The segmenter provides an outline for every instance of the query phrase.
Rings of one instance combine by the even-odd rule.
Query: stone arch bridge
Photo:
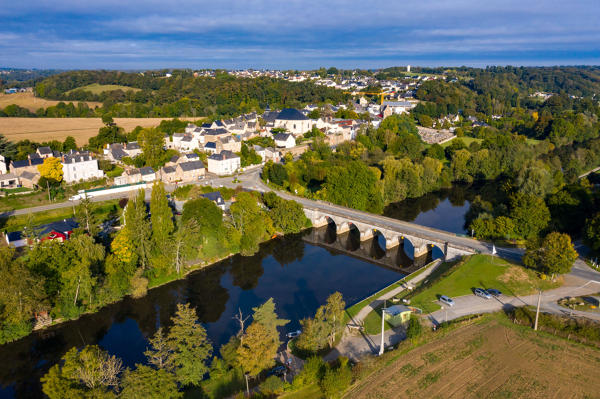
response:
[[[490,252],[487,244],[469,238],[403,221],[343,207],[320,201],[309,201],[299,201],[304,207],[305,214],[311,221],[314,227],[320,227],[328,225],[335,225],[336,233],[342,234],[354,229],[358,230],[361,241],[371,240],[376,235],[381,235],[385,240],[386,250],[390,250],[408,241],[414,249],[413,258],[424,256],[434,246],[439,248],[442,252],[445,260],[452,260],[460,256],[481,252]]]

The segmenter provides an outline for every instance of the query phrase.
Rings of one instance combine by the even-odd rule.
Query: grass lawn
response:
[[[476,138],[464,136],[462,137],[458,137],[442,144],[440,145],[444,148],[448,147],[454,140],[460,139],[467,147],[473,142],[478,142],[480,143],[484,140],[477,138]]]
[[[370,335],[376,335],[381,333],[381,310],[383,306],[378,306],[375,310],[370,312],[364,320],[364,328],[366,333]],[[393,327],[392,325],[385,321],[384,327],[385,331],[386,331]],[[388,306],[394,305],[388,301]]]
[[[118,85],[103,85],[96,83],[94,83],[89,85],[76,88],[71,90],[65,93],[68,94],[76,90],[82,90],[91,92],[93,94],[100,94],[107,91],[121,90],[125,92],[129,90],[135,91],[139,91],[141,89],[136,88]]]
[[[446,277],[435,283],[430,287],[411,298],[411,305],[422,309],[425,314],[440,309],[437,299],[439,295],[446,295],[452,297],[467,295],[472,295],[472,288],[480,287],[485,288],[497,288],[507,295],[520,295],[533,294],[539,289],[546,290],[560,286],[562,281],[555,282],[541,279],[535,271],[517,265],[500,258],[487,255],[473,255],[469,260]]]
[[[41,225],[64,219],[73,217],[73,207],[66,207],[32,214],[33,222],[36,225]],[[0,219],[0,227],[6,231],[17,231],[22,229],[27,223],[28,215],[18,215]],[[107,219],[110,214],[117,211],[118,207],[118,200],[110,200],[108,201],[94,203],[95,207],[95,213],[101,221]]]
[[[285,394],[279,396],[279,398],[292,399],[320,399],[324,397],[322,392],[320,388],[317,384],[313,384],[305,387],[297,391]]]

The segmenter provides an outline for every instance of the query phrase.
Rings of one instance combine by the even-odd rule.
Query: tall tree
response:
[[[548,274],[564,274],[570,272],[571,269],[578,256],[578,254],[575,249],[568,234],[553,232],[545,237],[538,248],[529,248],[523,259],[524,264],[529,267],[533,267],[537,268],[542,272]]]
[[[145,128],[138,135],[138,141],[142,149],[144,157],[146,161],[146,165],[150,166],[156,169],[160,166],[161,160],[161,156],[164,151],[164,138],[165,136],[163,132],[155,128]]]
[[[178,381],[183,385],[198,384],[208,370],[207,361],[210,357],[212,353],[212,346],[207,336],[206,331],[198,320],[195,309],[191,308],[189,304],[178,304],[176,315],[172,318],[173,324],[168,335],[168,344],[172,352],[168,362],[169,366],[174,372]]]
[[[150,206],[152,233],[152,239],[157,247],[164,251],[169,244],[169,238],[174,229],[173,219],[173,213],[169,205],[163,182],[155,182],[153,186],[151,197]]]
[[[166,336],[163,331],[162,327],[156,331],[153,337],[149,339],[150,346],[144,353],[149,363],[153,365],[159,369],[164,369],[168,367],[169,358],[171,354],[171,350]]]
[[[41,176],[47,180],[57,183],[61,182],[63,179],[63,169],[62,164],[60,159],[55,157],[49,157],[44,159],[43,164],[37,166]]]
[[[128,230],[129,236],[136,251],[137,252],[139,261],[144,269],[147,267],[147,263],[150,255],[150,246],[151,230],[150,223],[148,220],[145,199],[145,192],[142,188],[138,193],[134,200],[130,201],[127,205],[124,216],[125,228]]]
[[[75,215],[79,224],[86,232],[92,236],[96,235],[98,231],[97,224],[97,218],[94,212],[95,208],[94,204],[88,196],[87,196],[80,200],[80,202],[77,206],[75,211]]]
[[[241,338],[239,347],[237,349],[237,360],[245,372],[253,376],[257,375],[264,369],[271,367],[275,364],[275,358],[279,344],[279,337],[276,330],[266,328],[263,324],[255,321],[249,326],[244,334]]]

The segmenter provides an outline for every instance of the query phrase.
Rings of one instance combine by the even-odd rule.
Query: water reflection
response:
[[[270,297],[274,298],[281,316],[290,320],[289,330],[297,328],[301,319],[312,315],[332,292],[339,290],[348,303],[353,303],[402,277],[401,271],[376,266],[364,260],[349,256],[343,252],[312,245],[303,240],[301,236],[288,236],[262,245],[259,253],[251,257],[234,256],[220,263],[189,275],[186,279],[171,283],[152,290],[143,298],[135,300],[127,298],[120,302],[103,308],[100,312],[35,333],[15,343],[0,346],[0,357],[4,360],[0,366],[0,397],[41,398],[39,379],[71,347],[98,344],[113,354],[122,358],[126,366],[132,367],[137,363],[144,362],[143,354],[149,337],[162,325],[168,325],[178,302],[189,302],[197,309],[199,317],[206,327],[209,336],[217,349],[237,332],[238,326],[232,317],[240,309],[246,314]],[[351,251],[360,248],[360,240],[350,230],[346,243]]]

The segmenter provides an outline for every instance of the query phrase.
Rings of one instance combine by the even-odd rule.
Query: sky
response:
[[[344,68],[378,68],[411,64],[420,66],[561,65],[600,64],[600,0],[371,0],[355,1],[323,0],[319,1],[273,0],[161,0],[3,0],[0,9],[0,67],[77,69],[238,68],[307,69],[333,66]]]

